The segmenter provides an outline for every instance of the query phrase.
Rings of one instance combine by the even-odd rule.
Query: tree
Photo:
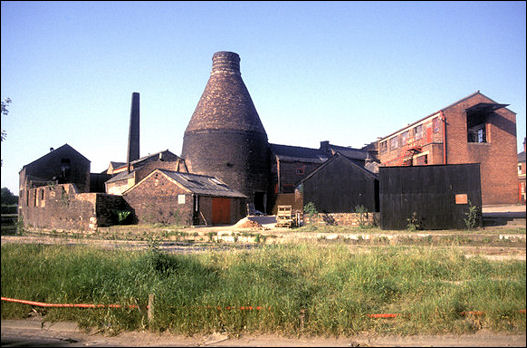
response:
[[[1,187],[1,204],[4,205],[8,205],[17,204],[18,202],[18,196],[15,196],[7,187],[3,187],[2,189]]]
[[[1,112],[2,116],[7,116],[9,112],[9,111],[7,108],[8,104],[12,103],[10,98],[5,98],[5,99],[1,101]],[[1,133],[1,139],[2,143],[6,138],[7,134],[2,128]],[[3,160],[0,160],[0,165],[3,165]]]
[[[10,98],[5,98],[5,99],[1,101],[1,113],[3,116],[7,116],[9,112],[8,108],[7,110],[8,104],[12,103]],[[1,130],[1,141],[3,141],[5,140],[7,135],[5,131],[3,130]]]

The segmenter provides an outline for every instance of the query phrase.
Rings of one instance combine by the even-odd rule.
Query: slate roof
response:
[[[269,144],[274,155],[278,156],[278,158],[282,160],[301,161],[299,162],[305,161],[318,163],[322,163],[328,159],[328,156],[320,151],[319,149],[315,149],[302,147],[285,145],[275,144]]]
[[[126,172],[128,171],[123,171],[113,176],[113,177],[106,181],[106,183],[110,183],[131,178],[134,176],[134,171]]]
[[[329,148],[336,153],[337,152],[339,152],[345,156],[351,159],[365,160],[367,156],[367,151],[359,149],[348,147],[339,146],[335,145],[329,144]]]
[[[336,152],[331,158],[319,167],[313,171],[303,179],[301,180],[299,184],[301,184],[306,181],[308,180],[322,170],[333,161],[340,157],[341,157],[347,160],[357,167],[358,170],[363,172],[365,174],[370,177],[378,180],[378,175],[366,169],[362,163],[362,162],[352,158],[350,158],[339,152]]]
[[[176,182],[188,190],[199,195],[219,197],[240,198],[246,198],[248,197],[239,192],[230,188],[223,182],[215,177],[195,174],[185,173],[161,169],[156,169],[139,183],[125,192],[125,193],[133,189],[138,186],[155,172],[160,172],[171,180]]]
[[[26,167],[28,167],[39,161],[43,160],[45,158],[53,155],[54,157],[58,153],[71,151],[76,153],[81,157],[88,162],[92,162],[68,144],[66,143],[60,147],[53,150],[44,155],[37,159],[23,166],[19,173]]]
[[[523,152],[519,153],[518,154],[518,162],[526,162],[526,155],[524,150]]]
[[[177,182],[192,192],[201,195],[213,196],[230,197],[246,198],[248,197],[235,190],[230,188],[223,182],[215,177],[195,174],[177,172],[168,170],[158,169],[161,172]]]

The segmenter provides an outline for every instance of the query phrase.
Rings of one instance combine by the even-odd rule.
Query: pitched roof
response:
[[[347,160],[355,167],[365,175],[378,180],[378,175],[366,169],[361,163],[362,162],[355,160],[357,159],[350,158],[339,152],[336,152],[331,158],[316,169],[308,175],[305,178],[301,180],[299,184],[303,184],[302,183],[318,173],[320,171],[325,169],[328,165],[334,161],[339,158],[343,158]]]
[[[334,151],[335,153],[338,152],[349,158],[354,159],[365,160],[367,156],[368,152],[364,150],[350,147],[346,147],[329,144],[330,149]]]
[[[26,167],[27,167],[43,159],[52,155],[53,154],[54,156],[57,152],[68,151],[73,151],[78,154],[78,155],[84,159],[89,162],[92,162],[84,156],[83,155],[68,144],[66,143],[60,147],[51,151],[37,159],[23,166],[20,172]]]
[[[106,183],[110,183],[131,178],[134,176],[134,171],[126,172],[128,171],[122,171],[124,172],[119,172],[119,173],[113,176],[113,177],[106,181]]]
[[[163,154],[169,154],[174,156],[180,158],[180,157],[176,155],[167,149],[167,150],[162,151],[152,154],[147,155],[135,160],[130,162],[131,166],[136,165],[146,160],[154,157],[158,157]],[[127,166],[127,162],[115,162],[111,161],[110,163],[115,165],[113,166],[114,170],[114,172],[123,169]]]
[[[523,152],[519,153],[518,154],[518,162],[526,162],[526,154],[524,150]]]
[[[278,158],[282,160],[301,161],[307,161],[312,162],[321,163],[327,160],[328,156],[320,151],[320,149],[316,149],[294,146],[275,144],[270,144],[271,150]]]
[[[189,191],[200,195],[220,197],[239,198],[246,198],[248,197],[239,192],[230,188],[222,181],[214,177],[210,176],[186,173],[179,172],[162,169],[156,169],[137,184],[123,193],[124,194],[129,192],[139,185],[156,172],[159,172],[166,176],[169,180],[178,184]]]

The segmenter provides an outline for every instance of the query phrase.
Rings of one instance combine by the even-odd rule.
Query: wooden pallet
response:
[[[294,226],[294,221],[292,211],[292,206],[290,205],[279,205],[278,208],[277,215],[276,219],[277,219],[276,227],[289,227],[289,228]]]

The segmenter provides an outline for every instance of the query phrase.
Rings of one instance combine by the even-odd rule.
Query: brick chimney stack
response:
[[[127,161],[128,163],[135,160],[140,158],[140,138],[139,140],[140,128],[139,124],[140,116],[140,112],[139,93],[135,92],[132,95],[131,111],[130,118],[129,137],[128,144]]]

